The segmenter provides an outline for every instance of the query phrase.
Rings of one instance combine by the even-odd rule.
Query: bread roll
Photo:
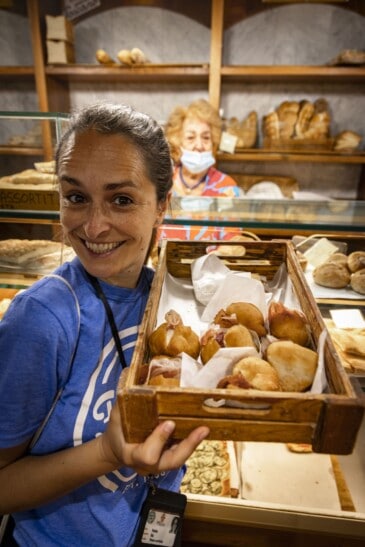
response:
[[[310,387],[313,381],[317,366],[318,357],[316,352],[308,348],[305,348],[291,341],[275,341],[269,345],[266,351],[266,359],[276,370],[282,390],[287,391],[300,392],[304,391]]]
[[[356,251],[351,253],[350,253],[347,258],[347,265],[350,271],[353,273],[364,268],[365,268],[365,251]]]
[[[140,49],[136,47],[130,51],[130,57],[133,64],[145,64],[147,61],[147,59],[143,51]]]
[[[101,49],[98,49],[96,52],[96,60],[101,64],[112,64],[115,62],[114,61],[105,50]]]
[[[117,57],[120,62],[120,63],[130,66],[134,65],[133,64],[133,59],[132,61],[131,51],[126,49],[122,49],[117,53]]]
[[[365,267],[364,269],[356,271],[355,273],[351,274],[350,284],[352,289],[357,293],[365,295]]]
[[[340,265],[346,268],[348,264],[348,258],[346,254],[338,252],[331,254],[329,258],[326,261],[326,263],[331,263]]]
[[[350,282],[350,274],[347,268],[338,264],[330,262],[325,262],[316,267],[313,271],[313,279],[316,284],[326,287],[331,288],[345,288]]]

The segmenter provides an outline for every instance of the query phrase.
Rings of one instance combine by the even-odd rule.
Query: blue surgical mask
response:
[[[201,172],[205,171],[215,163],[215,159],[211,151],[201,152],[191,151],[181,148],[182,151],[181,162],[186,169],[193,174],[201,173]]]

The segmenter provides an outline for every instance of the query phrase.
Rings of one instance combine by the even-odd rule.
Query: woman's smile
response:
[[[101,243],[94,243],[87,240],[83,240],[85,245],[87,249],[91,251],[92,253],[100,255],[101,254],[107,254],[114,250],[115,249],[121,246],[125,242],[115,242],[107,243],[109,242]]]

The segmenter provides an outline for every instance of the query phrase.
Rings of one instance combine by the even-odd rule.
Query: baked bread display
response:
[[[291,341],[280,341],[273,341],[267,348],[266,353],[266,360],[274,367],[277,372],[282,391],[302,392],[309,388],[313,382],[314,376],[317,368],[318,356],[316,352],[311,349],[298,345]]]
[[[330,133],[331,116],[328,103],[324,98],[320,98],[312,103],[308,100],[294,101],[285,100],[274,111],[263,116],[263,122],[262,126],[264,139],[269,145],[271,141],[282,141],[290,145],[290,143],[296,146],[302,142],[304,144],[319,142],[329,147],[333,144],[327,143]]]
[[[186,462],[187,470],[181,484],[180,491],[185,494],[189,493],[196,494],[219,496],[231,496],[231,481],[230,477],[231,471],[231,466],[229,454],[226,441],[203,440]]]
[[[12,239],[0,240],[0,269],[7,271],[32,271],[41,273],[45,269],[52,270],[66,260],[71,260],[75,255],[72,248],[59,242],[44,240]]]
[[[120,63],[127,66],[140,65],[144,64],[148,62],[147,58],[143,51],[139,48],[135,47],[130,50],[126,49],[122,49],[118,51],[117,56]]]
[[[180,315],[174,310],[169,310],[165,315],[165,322],[158,326],[151,334],[148,341],[150,352],[152,356],[161,355],[165,355],[174,357],[184,352],[194,358],[198,358],[200,351],[200,344],[198,335],[192,330],[190,326],[185,326]]]

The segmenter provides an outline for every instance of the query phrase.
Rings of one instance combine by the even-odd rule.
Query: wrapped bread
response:
[[[283,341],[279,340],[271,343],[267,348],[266,353],[266,359],[276,370],[282,390],[287,391],[300,392],[304,391],[310,387],[313,381],[317,367],[318,357],[317,352],[299,345],[291,341]]]
[[[365,295],[365,267],[364,269],[356,271],[356,272],[351,274],[350,283],[352,289],[357,293]]]
[[[239,389],[255,389],[265,391],[280,391],[280,383],[278,375],[274,367],[268,362],[258,357],[252,356],[239,360],[234,366],[231,374],[221,379],[216,388]]]
[[[283,339],[290,340],[302,346],[308,346],[310,342],[310,328],[305,316],[300,310],[291,309],[285,306],[280,302],[271,302],[268,312],[268,317],[270,333],[278,339]]]
[[[200,344],[198,335],[189,327],[183,324],[181,316],[175,310],[169,310],[165,316],[165,322],[160,325],[156,330],[151,333],[148,343],[150,351],[152,356],[159,355],[166,355],[174,357],[183,352],[195,358],[199,357],[200,349]]]
[[[325,262],[316,267],[313,271],[313,279],[315,283],[321,286],[332,288],[345,288],[350,282],[350,273],[347,268],[338,264],[334,263],[330,262]]]

